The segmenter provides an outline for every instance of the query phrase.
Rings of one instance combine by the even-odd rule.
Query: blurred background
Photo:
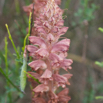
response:
[[[67,32],[64,36],[70,39],[71,43],[70,48],[68,52],[68,58],[73,59],[74,63],[72,65],[72,70],[70,70],[70,73],[74,75],[73,76],[70,80],[71,85],[69,86],[68,87],[70,92],[69,95],[70,95],[72,99],[69,103],[103,103],[103,99],[94,98],[97,96],[103,96],[103,62],[102,64],[103,58],[103,29],[98,27],[103,27],[103,0],[62,0],[61,7],[63,9],[65,9],[64,15],[63,15],[65,19],[65,26],[68,26],[69,28]],[[22,64],[22,63],[15,60],[15,52],[12,45],[10,40],[9,40],[7,31],[5,25],[7,23],[9,27],[12,37],[17,48],[18,52],[21,52],[21,48],[23,45],[23,41],[26,34],[27,34],[26,29],[28,26],[28,18],[26,14],[23,10],[23,7],[32,3],[32,0],[0,0],[0,66],[3,70],[0,70],[0,103],[31,103],[31,93],[29,83],[29,81],[26,87],[25,94],[23,94],[18,90],[19,86],[19,78],[21,69],[20,68]],[[14,85],[10,83],[8,83],[7,79],[11,80]],[[5,38],[5,36],[7,38],[7,42]],[[65,71],[61,71],[61,75],[63,72]],[[99,61],[97,62],[95,64],[95,61]]]

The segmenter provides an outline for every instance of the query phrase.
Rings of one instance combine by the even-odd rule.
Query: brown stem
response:
[[[85,62],[86,57],[87,45],[88,33],[88,21],[85,20],[84,22],[85,28],[85,32],[84,39],[83,48],[82,57],[82,61]]]

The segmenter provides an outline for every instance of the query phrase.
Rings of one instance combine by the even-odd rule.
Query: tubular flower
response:
[[[35,3],[40,3],[38,10],[39,14],[35,16],[34,26],[33,28],[35,32],[35,35],[29,36],[29,38],[31,45],[27,45],[26,47],[29,52],[29,56],[31,56],[33,60],[33,61],[28,64],[32,69],[32,72],[28,72],[29,73],[35,78],[38,79],[41,84],[39,84],[36,86],[33,85],[33,90],[34,94],[32,97],[32,103],[67,103],[70,99],[69,95],[68,97],[68,92],[69,92],[67,88],[64,88],[67,86],[65,85],[70,85],[69,81],[67,80],[71,78],[72,74],[66,73],[68,74],[60,75],[59,72],[60,68],[64,69],[64,70],[68,71],[68,69],[71,69],[71,64],[74,62],[70,59],[66,59],[68,50],[70,45],[70,39],[64,39],[60,41],[59,40],[60,36],[64,35],[67,31],[69,29],[62,24],[64,24],[64,20],[62,18],[63,10],[59,8],[60,7],[56,4],[60,4],[60,0],[35,0]],[[60,86],[65,89],[62,91],[58,94],[56,94],[56,91]],[[28,76],[29,79],[32,83],[33,84],[33,80],[31,80],[32,78]],[[35,8],[37,8],[37,5],[35,5]],[[35,10],[34,8],[34,12],[36,12]],[[33,72],[34,70],[36,73]],[[27,9],[28,11],[30,10],[28,9]]]

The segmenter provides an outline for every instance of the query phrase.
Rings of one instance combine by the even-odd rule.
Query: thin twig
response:
[[[33,8],[32,13],[31,24],[30,33],[30,37],[31,35],[33,26],[33,22],[34,10],[34,2],[33,4]],[[27,45],[30,44],[30,40],[29,42],[28,40]],[[27,56],[29,52],[27,50]],[[28,57],[28,62],[29,60],[29,55]]]
[[[84,39],[83,46],[82,59],[85,64],[86,55],[87,47],[88,32],[88,21],[86,20],[84,20],[85,30]]]
[[[94,70],[95,69],[101,71],[103,71],[103,68],[100,67],[95,64],[95,61],[91,60],[87,58],[85,60],[85,65],[92,66]],[[68,53],[68,57],[66,58],[69,58],[73,60],[74,61],[78,62],[79,63],[83,63],[82,56],[77,55],[70,53]]]

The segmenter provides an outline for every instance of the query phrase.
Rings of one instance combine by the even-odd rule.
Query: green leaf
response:
[[[95,99],[103,99],[103,96],[96,96]]]
[[[103,62],[100,62],[96,61],[95,64],[103,68]]]
[[[103,32],[103,28],[99,27],[98,30],[101,30],[99,31]]]
[[[21,68],[20,81],[20,86],[22,92],[23,90],[23,93],[26,86],[26,73],[25,75],[24,71],[27,71],[27,57],[24,57],[23,60],[23,64]]]
[[[22,58],[18,59],[14,59],[18,62],[23,63]]]

